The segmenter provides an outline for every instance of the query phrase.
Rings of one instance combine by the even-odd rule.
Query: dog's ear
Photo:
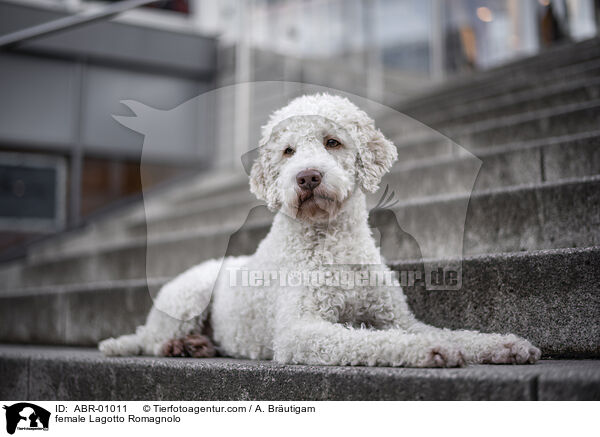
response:
[[[363,189],[369,192],[375,192],[379,188],[379,184],[383,175],[389,171],[392,165],[396,160],[398,155],[396,146],[382,134],[380,130],[375,127],[373,120],[369,119],[368,123],[362,124],[359,129],[361,133],[361,140],[358,148],[357,161],[357,178],[359,183]]]
[[[266,179],[267,177],[265,173],[265,158],[264,154],[259,150],[258,156],[255,159],[251,169],[249,179],[250,187],[250,191],[260,200],[266,201],[266,197],[267,193],[266,186],[267,182]]]
[[[272,210],[277,209],[277,187],[275,181],[277,177],[276,167],[269,162],[269,151],[267,147],[261,146],[258,151],[258,155],[255,160],[252,166],[249,179],[250,187],[250,191],[260,200],[265,201],[268,207]]]

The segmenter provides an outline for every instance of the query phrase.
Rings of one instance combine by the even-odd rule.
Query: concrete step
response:
[[[487,253],[521,251],[567,247],[583,247],[600,244],[600,176],[565,181],[499,189],[465,195],[448,195],[405,203],[393,209],[394,214],[384,212],[376,216],[378,229],[386,234],[382,241],[382,253],[387,259],[406,258],[443,258],[461,253],[468,255]],[[456,231],[464,227],[464,236]]]
[[[546,104],[554,106],[561,104],[561,96],[568,100],[564,103],[590,100],[593,90],[587,93],[579,91],[577,96],[572,96],[565,92],[561,95],[560,89],[574,87],[578,84],[596,81],[600,76],[600,58],[588,63],[574,71],[558,71],[558,78],[553,74],[532,79],[530,78],[517,85],[510,83],[506,84],[504,88],[500,87],[495,83],[489,84],[478,93],[458,96],[453,100],[443,100],[429,104],[418,110],[407,108],[401,105],[396,106],[398,111],[430,126],[434,126],[452,118],[455,114],[461,116],[475,115],[479,116],[479,107],[491,112],[480,116],[489,118],[495,116],[493,111],[496,106],[500,112],[504,106],[511,105],[518,101],[543,108],[545,107],[543,102],[546,98]],[[380,121],[382,127],[393,127],[393,117],[389,114]],[[525,112],[516,107],[514,112]],[[527,99],[534,100],[528,103]],[[565,78],[564,73],[568,74]]]
[[[600,247],[580,249],[562,249],[525,253],[497,254],[469,257],[462,260],[462,287],[458,290],[433,291],[424,289],[422,282],[404,286],[411,308],[421,320],[440,327],[477,329],[486,332],[511,332],[527,337],[543,350],[544,356],[559,357],[600,357],[600,277],[596,267],[600,262]],[[102,339],[131,332],[144,321],[152,302],[151,297],[168,278],[156,278],[148,281],[144,279],[43,287],[18,290],[0,296],[0,342],[92,346]],[[423,263],[414,261],[392,262],[391,267],[401,272],[423,271]],[[440,260],[436,260],[436,265],[445,264]]]
[[[4,376],[0,391],[0,399],[73,400],[103,401],[108,400],[245,400],[296,401],[337,400],[600,400],[600,362],[595,360],[574,361],[544,360],[535,365],[477,365],[456,369],[407,369],[401,368],[282,365],[268,361],[235,360],[223,358],[201,359],[136,357],[130,358],[105,358],[96,351],[87,349],[15,346],[0,346],[0,367]]]
[[[513,332],[527,337],[542,349],[544,356],[567,357],[600,357],[600,273],[597,267],[600,261],[600,246],[580,249],[558,249],[519,253],[491,254],[469,257],[462,260],[462,287],[458,290],[425,291],[422,282],[404,289],[411,307],[420,320],[433,325],[455,329],[474,329],[486,332]],[[423,271],[423,264],[418,261],[403,261],[389,264],[396,271]],[[433,266],[444,265],[443,260],[429,262]]]
[[[182,205],[170,212],[134,222],[128,228],[129,234],[135,237],[147,237],[151,238],[170,233],[174,230],[180,231],[185,230],[196,231],[208,226],[216,232],[222,230],[229,231],[243,222],[250,210],[259,205],[264,205],[264,202],[257,200],[249,191],[247,187],[240,187],[240,193],[234,195],[203,201],[196,201],[189,205]]]
[[[549,88],[562,83],[570,83],[578,81],[592,80],[600,76],[600,59],[592,59],[592,60],[554,70],[535,76],[524,75],[513,79],[499,79],[494,81],[482,82],[479,87],[468,88],[460,92],[456,92],[453,96],[445,98],[437,97],[431,101],[425,102],[417,99],[417,107],[413,108],[410,102],[395,106],[400,112],[420,121],[427,122],[430,116],[437,116],[447,111],[451,113],[454,109],[461,106],[483,104],[501,97],[509,98],[520,93],[537,91],[543,92]]]
[[[182,192],[186,195],[173,196],[169,193],[160,198],[160,202],[151,202],[146,214],[142,203],[128,212],[112,215],[107,219],[95,221],[84,228],[60,235],[30,247],[29,256],[34,259],[60,253],[77,253],[91,246],[100,247],[124,240],[131,236],[141,237],[146,235],[146,219],[151,225],[150,234],[155,235],[183,229],[197,229],[203,225],[218,225],[228,228],[243,219],[228,211],[229,206],[244,204],[241,213],[246,215],[248,206],[257,204],[256,199],[249,193],[247,176],[242,174],[224,181],[215,177],[222,187],[204,179],[200,184],[190,180],[173,191]],[[599,174],[600,170],[599,153],[600,131],[490,148],[476,152],[482,164],[474,189],[482,190],[520,184],[541,182]],[[438,194],[460,193],[470,190],[471,170],[476,162],[464,154],[465,150],[447,140],[431,143],[435,149],[428,154],[426,144],[422,142],[399,149],[400,159],[382,185],[389,184],[396,194],[396,198],[402,200]],[[372,196],[373,204],[380,198],[381,192]],[[409,157],[422,157],[413,160]],[[152,203],[158,203],[158,209]]]
[[[470,195],[450,195],[418,200],[402,204],[390,210],[381,210],[375,213],[373,224],[382,237],[382,252],[387,259],[431,258],[494,252],[505,252],[568,247],[583,247],[600,244],[600,176],[551,183],[538,184],[481,192]],[[147,269],[155,276],[171,276],[201,261],[228,253],[234,255],[251,254],[268,231],[272,215],[263,207],[256,207],[247,214],[247,224],[228,230],[206,227],[196,232],[182,230],[147,242],[144,237],[105,247],[91,247],[85,252],[54,255],[4,266],[0,273],[0,290],[54,284],[64,284],[117,279],[132,279],[145,277]],[[147,243],[151,257],[146,258]],[[464,224],[464,241],[460,231]],[[240,217],[243,206],[238,204]]]
[[[553,108],[506,116],[474,123],[450,127],[441,126],[438,133],[432,130],[430,135],[404,136],[391,137],[399,147],[399,162],[405,162],[421,161],[428,158],[460,154],[462,149],[466,149],[476,154],[490,147],[504,146],[527,143],[539,140],[552,142],[555,138],[573,135],[591,135],[598,130],[600,118],[600,99],[588,102],[565,105]]]
[[[398,152],[398,164],[404,164],[423,161],[440,157],[455,156],[461,155],[465,150],[449,138],[432,129],[431,131],[417,135],[393,134],[383,131],[397,146]]]
[[[439,156],[433,155],[420,160],[404,162],[401,149],[399,152],[399,161],[394,167],[391,173],[384,177],[382,185],[389,184],[401,200],[434,195],[469,192],[472,187],[472,171],[480,161],[481,167],[473,189],[478,191],[529,183],[535,183],[600,174],[600,130],[595,132],[563,136],[550,139],[475,150],[475,155],[465,154],[465,150],[452,150],[446,155]]]
[[[475,154],[479,154],[487,148],[520,144],[525,145],[529,142],[542,141],[554,142],[556,138],[578,135],[594,135],[600,125],[600,99],[586,102],[564,105],[553,108],[515,114],[463,125],[442,126],[427,133],[421,133],[414,135],[393,135],[386,131],[398,146],[400,164],[420,162],[426,159],[462,155],[465,149]]]
[[[516,66],[507,65],[508,73],[491,71],[474,73],[445,83],[441,88],[433,88],[425,95],[418,96],[410,101],[401,103],[398,107],[400,111],[418,119],[425,118],[431,109],[438,111],[452,107],[456,105],[474,102],[535,88],[541,89],[553,84],[564,81],[571,81],[585,77],[589,78],[598,76],[600,64],[598,47],[590,51],[586,51],[580,59],[556,65],[539,64],[534,72],[520,69]]]
[[[227,212],[227,205],[243,204],[248,205],[255,201],[248,188],[247,175],[241,174],[226,177],[207,176],[199,181],[191,180],[166,193],[161,193],[158,199],[146,198],[146,212],[143,204],[134,205],[127,210],[93,222],[86,227],[58,235],[30,247],[29,254],[33,259],[61,253],[73,253],[82,251],[87,247],[100,247],[123,241],[129,236],[146,236],[146,218],[152,225],[151,234],[169,232],[175,229],[196,229],[203,224],[219,223],[222,227],[228,227],[242,219]],[[599,167],[597,147],[600,131],[487,149],[477,153],[482,162],[482,167],[475,186],[476,190],[527,183],[539,182],[598,174]],[[399,148],[400,159],[393,171],[383,182],[390,184],[398,199],[408,199],[436,194],[457,193],[470,189],[471,177],[465,170],[472,168],[473,160],[465,156],[465,150],[445,138],[444,142],[432,142],[435,149],[428,155],[426,144],[421,142],[409,147]],[[380,193],[373,196],[374,203],[381,197]],[[417,157],[422,159],[406,159],[407,155]]]
[[[439,126],[437,134],[432,128],[431,135],[425,135],[392,137],[403,153],[399,153],[399,159],[410,161],[419,160],[427,157],[442,156],[459,153],[462,147],[474,153],[480,152],[489,147],[504,146],[538,140],[552,141],[553,138],[570,135],[578,135],[590,134],[597,131],[600,124],[600,99],[586,102],[564,105],[557,107],[505,116],[473,123],[449,127]]]
[[[97,217],[85,226],[59,233],[29,246],[26,253],[30,257],[41,257],[52,256],[58,253],[68,253],[79,252],[89,247],[100,247],[122,241],[130,236],[128,231],[130,223],[136,223],[145,222],[146,213],[153,215],[160,214],[166,208],[170,208],[182,199],[192,198],[196,197],[201,198],[219,197],[222,191],[227,191],[230,186],[245,188],[248,192],[248,178],[246,174],[228,170],[208,171],[196,177],[180,180],[166,186],[162,186],[158,189],[152,188],[144,192],[144,199],[113,211],[109,214]],[[185,199],[180,202],[185,203]]]
[[[555,46],[537,53],[494,68],[462,75],[455,78],[451,78],[436,89],[430,90],[428,94],[422,97],[424,101],[439,98],[445,98],[468,91],[474,86],[478,87],[504,80],[513,81],[517,77],[539,77],[546,73],[557,69],[566,68],[595,60],[599,57],[600,39],[596,37],[588,40],[576,43],[568,43],[561,46]]]
[[[511,116],[502,118],[498,121],[473,124],[451,134],[462,144],[473,146],[488,138],[487,134],[492,136],[492,144],[496,141],[504,141],[498,138],[498,133],[503,134],[511,132],[510,139],[518,137],[520,132],[524,131],[529,133],[521,136],[535,138],[540,130],[544,136],[549,134],[544,132],[544,127],[553,123],[553,132],[561,133],[569,130],[570,119],[579,119],[583,110],[583,116],[591,119],[580,123],[586,128],[593,127],[597,117],[597,109],[595,104],[591,107],[578,105],[561,106],[555,111],[543,110],[521,116]],[[461,155],[461,148],[444,137],[433,132],[428,134],[420,134],[412,138],[396,137],[399,147],[400,160],[402,164],[414,163],[416,161],[420,164],[425,160],[435,157]],[[207,201],[216,202],[218,208],[225,204],[222,199],[228,196],[241,196],[246,201],[250,199],[244,194],[247,190],[247,180],[242,177],[218,188],[214,186],[208,190],[201,190],[196,194],[180,197],[178,202],[185,206],[174,213],[183,216]],[[561,117],[559,124],[552,122]],[[515,123],[514,130],[510,123]],[[560,124],[565,126],[554,127]]]
[[[572,104],[595,100],[600,98],[600,78],[584,78],[578,80],[554,84],[541,89],[525,90],[521,92],[503,95],[493,98],[452,107],[438,113],[430,113],[426,121],[429,125],[438,127],[445,126],[449,127],[453,125],[471,123],[511,115],[556,107],[568,104]]]
[[[239,194],[240,191],[249,191],[248,175],[244,173],[236,173],[235,177],[230,178],[225,182],[219,185],[202,183],[198,185],[194,189],[190,189],[185,195],[179,196],[171,203],[174,205],[193,205],[197,202],[210,201],[221,198],[224,196],[235,195]]]
[[[432,256],[448,256],[452,247],[460,249],[462,243],[466,254],[559,247],[582,246],[594,243],[598,239],[590,230],[598,222],[597,213],[596,176],[579,186],[581,180],[559,181],[574,174],[600,175],[600,148],[589,145],[585,140],[580,143],[575,142],[567,149],[560,143],[542,148],[518,149],[484,157],[482,169],[476,181],[474,194],[469,198],[468,191],[478,162],[467,158],[433,164],[426,167],[414,167],[397,172],[384,180],[395,193],[394,198],[402,202],[394,209],[395,215],[378,221],[379,231],[386,233],[382,247],[384,255],[390,259],[397,257],[398,248],[405,257]],[[185,211],[180,214],[160,217],[148,224],[148,234],[143,222],[132,228],[132,236],[154,238],[167,234],[173,229],[197,231],[206,226],[227,232],[227,228],[218,226],[217,222],[241,224],[250,210],[260,203],[249,199],[246,203],[226,204],[219,208]],[[557,221],[556,229],[551,223],[554,212],[562,210],[558,202],[566,197],[583,219],[573,222],[564,217]],[[466,206],[470,199],[471,203],[467,219],[464,241],[460,233],[453,232],[454,227],[464,222]],[[505,190],[502,185],[540,184],[543,180],[557,183],[531,187]],[[259,226],[271,216],[265,211],[253,217],[252,223]],[[396,220],[401,228],[419,240],[421,248],[415,247],[413,240],[397,230]],[[574,237],[575,229],[585,229],[582,236]],[[372,197],[372,206],[383,194],[379,193]],[[449,195],[432,197],[432,193],[445,193]],[[568,160],[573,155],[583,159]],[[571,228],[563,235],[564,227]]]
[[[136,327],[143,324],[152,304],[151,292],[155,292],[168,280],[158,278],[149,280],[143,279],[100,282],[47,287],[36,289],[20,290],[14,294],[0,297],[2,304],[0,342],[40,344],[76,345],[95,346],[103,338],[134,332]]]
[[[0,292],[26,287],[56,284],[67,284],[113,280],[118,279],[135,279],[145,277],[148,269],[153,275],[164,276],[174,275],[193,265],[210,258],[219,257],[225,254],[238,255],[252,253],[267,233],[270,226],[270,219],[266,216],[260,223],[246,226],[239,230],[234,229],[217,231],[206,227],[198,232],[173,232],[159,239],[147,242],[145,237],[123,241],[116,244],[112,242],[102,247],[89,247],[84,251],[62,254],[54,254],[43,258],[29,259],[3,265],[0,271],[0,277],[4,282],[0,286]],[[152,257],[160,254],[160,259],[147,260],[147,246]],[[231,251],[227,251],[231,238],[234,242]],[[259,214],[266,213],[266,208],[261,208]]]
[[[600,99],[588,102],[573,104],[521,114],[517,114],[481,122],[458,128],[445,133],[463,147],[474,147],[481,148],[509,144],[518,141],[525,141],[593,131],[597,130],[600,125]]]
[[[600,175],[600,130],[594,134],[577,135],[555,138],[553,143],[536,143],[522,146],[514,145],[486,150],[477,157],[451,155],[447,157],[425,159],[418,162],[396,164],[391,173],[384,177],[381,186],[389,185],[389,192],[394,191],[396,200],[402,201],[435,195],[467,193],[472,190],[479,191],[524,184],[538,183],[582,176]],[[206,225],[228,227],[244,219],[235,214],[246,214],[251,208],[260,204],[248,190],[247,184],[240,184],[237,193],[230,189],[223,195],[193,200],[173,208],[165,208],[164,214],[157,214],[153,217],[141,217],[130,225],[130,231],[133,236],[157,235],[183,229],[197,230]],[[374,206],[382,195],[383,189],[369,198]],[[481,167],[473,187],[473,178],[481,163]]]
[[[600,357],[600,287],[600,275],[596,268],[600,260],[600,247],[580,249],[560,249],[524,253],[498,254],[469,257],[462,260],[462,287],[455,291],[426,291],[421,283],[404,287],[412,309],[420,319],[440,327],[477,329],[486,332],[513,332],[529,338],[544,351],[545,356],[564,357]],[[0,296],[0,342],[75,345],[93,346],[101,339],[131,332],[144,321],[152,302],[151,297],[168,278],[156,278],[149,280],[143,279],[42,287],[11,291]],[[391,267],[401,272],[423,271],[423,263],[415,261],[393,262]]]

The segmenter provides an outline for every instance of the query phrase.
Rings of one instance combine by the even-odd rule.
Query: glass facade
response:
[[[385,68],[402,71],[433,74],[437,64],[446,76],[470,70],[490,68],[524,55],[529,55],[556,43],[569,40],[576,41],[592,37],[597,33],[597,5],[594,0],[306,0],[252,0],[247,2],[243,13],[234,1],[197,0],[195,9],[197,14],[213,17],[206,29],[217,32],[224,43],[234,44],[244,37],[249,38],[252,47],[304,59],[334,58],[354,61],[365,58],[365,51],[377,51]],[[240,34],[241,20],[246,20],[250,28],[246,36]]]

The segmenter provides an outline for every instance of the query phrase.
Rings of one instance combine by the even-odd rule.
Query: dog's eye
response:
[[[325,145],[328,149],[329,148],[333,149],[341,147],[342,144],[337,140],[332,138],[326,140]]]
[[[284,150],[283,154],[286,156],[290,156],[294,154],[295,152],[293,148],[289,147],[288,147]]]

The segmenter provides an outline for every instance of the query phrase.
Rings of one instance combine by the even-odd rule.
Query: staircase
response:
[[[538,56],[453,81],[417,99],[400,104],[395,108],[446,135],[433,134],[427,129],[405,133],[393,117],[381,116],[376,123],[397,144],[400,160],[384,181],[397,188],[399,203],[392,208],[404,230],[416,223],[432,236],[420,249],[444,259],[450,255],[441,236],[451,234],[450,218],[468,203],[463,246],[463,285],[459,291],[428,291],[419,285],[405,288],[411,307],[421,320],[438,326],[477,329],[488,332],[513,332],[529,339],[543,350],[545,360],[534,366],[471,366],[465,369],[414,369],[283,366],[272,363],[226,359],[104,358],[92,349],[100,339],[129,332],[142,323],[151,305],[150,294],[172,276],[201,261],[219,255],[250,210],[260,204],[249,195],[246,175],[213,173],[164,190],[146,199],[154,219],[147,223],[142,204],[131,206],[82,230],[63,234],[30,248],[26,258],[0,265],[0,359],[3,382],[0,393],[2,399],[270,399],[274,400],[327,399],[600,399],[600,140],[600,40],[596,39],[550,50]],[[251,253],[268,230],[271,216],[257,208],[236,236],[239,253]],[[401,253],[384,253],[395,269],[423,269],[418,246],[400,243]],[[472,195],[467,171],[476,160],[456,147],[456,143],[474,153],[482,162]],[[150,267],[155,276],[146,280],[148,250],[160,252],[162,261]]]

